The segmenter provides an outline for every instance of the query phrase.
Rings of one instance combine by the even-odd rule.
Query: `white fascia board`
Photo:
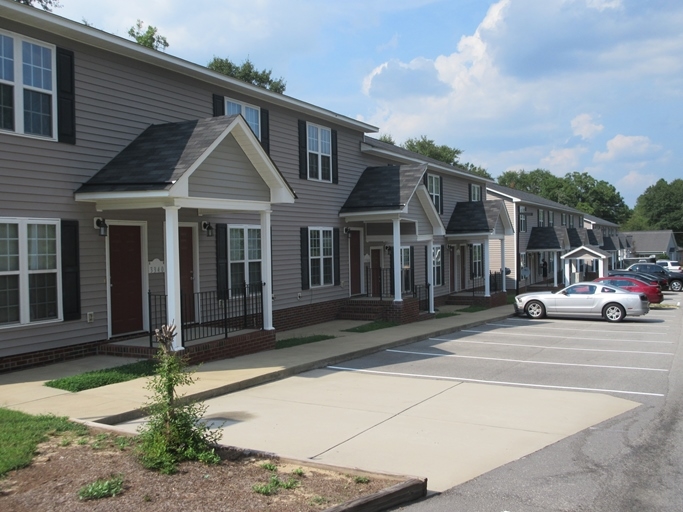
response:
[[[97,202],[108,201],[153,200],[168,199],[170,196],[169,191],[165,190],[161,191],[146,191],[124,192],[119,191],[115,192],[93,192],[77,193],[73,195],[76,202]]]
[[[90,46],[115,53],[138,61],[180,73],[216,86],[224,87],[251,97],[316,117],[365,133],[375,133],[380,130],[376,127],[317,106],[261,88],[210,70],[205,67],[162,52],[150,49],[121,37],[106,32],[33,7],[25,6],[15,2],[1,2],[0,7],[0,17],[41,29]]]
[[[396,212],[398,211],[379,211],[377,212],[342,213],[338,214],[340,218],[344,218],[346,222],[363,221],[372,221],[393,220],[397,218],[401,219],[401,215],[405,211]]]
[[[404,163],[415,163],[428,165],[427,171],[432,170],[438,171],[458,176],[483,183],[491,182],[491,180],[472,174],[466,172],[445,164],[441,165],[426,161],[418,157],[412,157],[388,150],[376,148],[364,142],[360,144],[361,152],[375,156],[384,157],[389,157]]]
[[[174,204],[182,208],[195,208],[204,211],[217,211],[224,212],[228,211],[235,212],[239,211],[244,212],[252,212],[271,211],[272,208],[270,203],[265,201],[254,201],[240,200],[220,199],[198,198],[175,198]]]
[[[458,240],[463,238],[468,239],[483,240],[492,238],[494,234],[493,231],[487,234],[483,234],[480,232],[475,233],[451,234],[445,234],[447,240]]]

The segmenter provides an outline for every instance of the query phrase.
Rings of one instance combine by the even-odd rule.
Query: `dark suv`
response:
[[[648,263],[637,263],[628,267],[626,270],[651,274],[659,276],[663,276],[667,278],[669,290],[680,292],[683,287],[683,273],[669,271],[661,266],[656,264]]]

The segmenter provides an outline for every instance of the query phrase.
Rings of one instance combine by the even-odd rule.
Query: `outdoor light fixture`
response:
[[[108,226],[106,223],[105,219],[101,218],[97,218],[95,222],[96,227],[99,229],[99,235],[105,237],[108,235]]]
[[[212,225],[207,221],[203,221],[202,224],[202,230],[206,232],[208,238],[209,237],[213,237],[214,235],[214,229]]]

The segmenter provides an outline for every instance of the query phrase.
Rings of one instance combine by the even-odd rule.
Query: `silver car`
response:
[[[601,317],[611,322],[620,322],[627,316],[640,316],[649,313],[649,302],[644,294],[632,292],[616,287],[594,282],[579,282],[556,292],[541,292],[520,294],[515,299],[514,307],[516,314],[525,314],[532,319],[542,318],[547,315]]]

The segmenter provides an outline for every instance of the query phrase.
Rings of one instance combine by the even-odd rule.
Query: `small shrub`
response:
[[[295,475],[300,477],[304,476],[305,473],[303,469],[299,467],[295,469],[291,472]]]
[[[355,476],[354,479],[353,479],[355,483],[360,484],[366,484],[370,482],[370,478],[369,478],[365,476]]]
[[[311,504],[316,505],[322,505],[328,503],[329,501],[328,499],[322,496],[316,496],[311,499]]]
[[[269,471],[277,471],[277,467],[275,464],[267,462],[260,464],[260,467]]]
[[[80,500],[92,500],[113,497],[119,494],[123,491],[123,475],[117,475],[107,479],[99,479],[96,481],[83,487],[79,490],[78,495]]]
[[[147,405],[150,415],[147,424],[140,428],[139,443],[137,453],[143,466],[167,474],[175,473],[178,463],[189,460],[197,460],[211,465],[221,461],[212,446],[220,439],[222,433],[218,430],[212,432],[207,424],[200,421],[207,409],[204,404],[184,400],[177,392],[178,387],[192,384],[194,380],[191,372],[187,370],[187,361],[171,349],[176,326],[170,325],[156,331],[156,336],[160,346],[158,357],[157,373],[148,384],[147,388],[153,392],[151,402]]]

